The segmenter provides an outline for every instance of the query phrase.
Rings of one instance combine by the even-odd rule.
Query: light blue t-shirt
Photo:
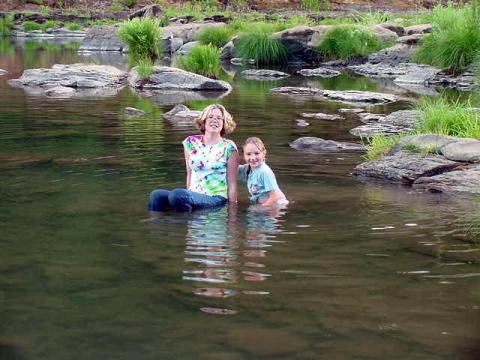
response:
[[[262,164],[252,171],[247,176],[247,172],[249,168],[247,164],[238,166],[238,177],[239,179],[247,182],[247,187],[250,194],[250,200],[253,202],[258,202],[262,198],[268,198],[268,192],[274,190],[280,190],[278,185],[274,174],[270,167],[266,163],[262,163]]]

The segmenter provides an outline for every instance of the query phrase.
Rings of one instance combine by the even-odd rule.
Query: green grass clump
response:
[[[141,79],[146,79],[150,77],[150,76],[153,72],[153,63],[148,59],[140,59],[137,63],[137,67],[136,69],[138,74]]]
[[[158,21],[150,18],[136,18],[125,22],[121,25],[117,33],[122,42],[128,46],[130,59],[133,64],[136,64],[139,60],[148,59],[153,63],[159,58],[163,51],[160,46],[160,42],[161,30]]]
[[[362,13],[355,19],[357,23],[364,25],[379,24],[387,22],[387,21],[391,21],[394,17],[391,13],[387,12],[378,11],[376,12],[368,12]]]
[[[261,31],[259,32],[250,32],[241,34],[235,46],[236,55],[244,59],[254,59],[258,65],[284,64],[288,62],[289,50],[279,39],[275,39],[270,33]]]
[[[22,23],[23,30],[27,32],[38,30],[42,29],[41,28],[41,26],[37,23],[33,21],[26,21]]]
[[[480,51],[480,0],[475,0],[471,4],[460,7],[455,7],[452,3],[445,7],[439,6],[435,7],[432,13],[432,32],[424,37],[422,41],[421,46],[413,55],[413,60],[419,62],[429,64],[458,73],[464,70],[473,62]]]
[[[197,40],[199,40],[201,44],[206,45],[210,44],[218,48],[222,47],[229,41],[232,34],[232,30],[225,26],[217,26],[213,27],[208,27],[201,31],[199,35],[197,36]]]
[[[177,58],[177,66],[187,71],[196,73],[205,76],[213,78],[219,78],[221,70],[220,61],[220,49],[210,44],[208,45],[201,45],[197,46],[186,56]]]
[[[320,9],[320,7],[319,0],[302,0],[301,5],[303,9],[311,11],[319,11]]]
[[[383,46],[379,39],[370,31],[364,27],[344,25],[342,26],[334,27],[326,33],[323,40],[315,49],[321,58],[326,59],[340,59],[347,60],[356,56],[366,56],[376,51],[380,50]]]
[[[420,100],[417,105],[417,109],[420,111],[421,119],[416,128],[417,133],[430,133],[480,139],[480,111],[472,109],[470,101],[450,100],[442,96],[434,99],[425,98]]]
[[[387,154],[390,149],[396,144],[403,135],[399,135],[392,136],[378,135],[366,139],[365,147],[367,152],[364,156],[366,160],[374,160],[383,156]]]
[[[71,31],[82,30],[83,28],[83,26],[77,23],[70,22],[70,23],[65,24],[65,28],[66,28]]]
[[[42,25],[41,27],[43,31],[47,31],[48,29],[55,28],[58,24],[58,22],[54,20],[46,20]]]
[[[12,13],[7,13],[2,17],[4,18],[0,18],[0,36],[7,36],[11,34],[11,31],[14,25],[14,14]]]

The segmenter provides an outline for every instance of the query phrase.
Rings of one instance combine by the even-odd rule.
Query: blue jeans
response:
[[[165,211],[169,209],[174,209],[178,211],[187,212],[197,209],[216,207],[226,205],[227,199],[221,196],[211,196],[187,190],[182,188],[178,188],[171,191],[161,189],[157,189],[151,192],[148,205],[148,209],[151,211]]]

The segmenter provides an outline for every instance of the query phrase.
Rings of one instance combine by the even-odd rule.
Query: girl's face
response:
[[[220,109],[216,108],[210,112],[210,113],[205,120],[205,132],[216,133],[221,133],[222,129],[223,129],[224,121],[222,113]]]
[[[245,161],[252,169],[252,170],[261,165],[265,160],[265,154],[253,143],[247,143],[243,148],[244,157]]]

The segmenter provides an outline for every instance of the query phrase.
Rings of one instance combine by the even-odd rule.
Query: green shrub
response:
[[[83,29],[83,26],[77,23],[74,23],[73,22],[65,24],[65,28],[66,28],[71,31],[74,31]]]
[[[46,20],[42,25],[41,27],[43,31],[47,31],[48,29],[55,28],[57,26],[58,22],[54,20]]]
[[[480,111],[472,109],[470,101],[462,101],[458,100],[450,101],[445,97],[442,96],[437,98],[431,99],[426,98],[422,99],[418,102],[417,107],[421,114],[421,119],[416,128],[417,133],[431,133],[443,135],[449,135],[463,137],[475,138],[480,139]]]
[[[153,63],[148,59],[140,59],[137,63],[137,67],[136,69],[138,74],[141,79],[145,79],[149,78],[153,71]]]
[[[12,13],[6,13],[3,18],[0,18],[0,36],[9,36],[14,25],[14,14]]]
[[[217,26],[213,27],[208,27],[201,31],[197,38],[201,43],[201,44],[206,45],[210,44],[218,48],[223,47],[230,39],[232,32],[228,27],[224,26]]]
[[[446,7],[437,6],[433,11],[432,20],[432,32],[424,37],[422,41],[421,46],[413,55],[413,60],[423,63],[429,64],[458,73],[466,69],[475,60],[480,48],[480,8],[479,1],[477,0],[468,5],[458,8],[451,4]]]
[[[192,49],[192,51],[186,56],[177,58],[177,65],[184,70],[192,72],[209,77],[218,78],[221,72],[220,59],[220,50],[212,45],[199,45]]]
[[[273,38],[270,33],[259,31],[261,32],[250,32],[241,34],[235,45],[235,50],[238,56],[244,59],[253,59],[260,65],[283,64],[288,62],[289,49],[278,39]]]
[[[24,21],[22,25],[24,31],[28,32],[36,30],[40,30],[41,28],[41,26],[37,23],[33,21]]]
[[[364,157],[368,160],[373,160],[383,156],[387,154],[390,149],[394,146],[403,135],[398,135],[393,136],[377,135],[366,139],[366,144],[364,140],[364,142],[367,152]]]
[[[382,48],[382,44],[374,34],[364,27],[344,25],[342,26],[334,27],[326,33],[322,42],[315,49],[322,58],[329,59],[342,59],[347,60],[355,56],[365,56]]]
[[[161,30],[158,21],[150,18],[136,18],[131,20],[124,22],[119,29],[117,33],[122,42],[128,46],[129,50],[129,55],[133,63],[141,59],[149,59],[153,64],[163,52],[160,46],[160,42]]]
[[[313,11],[319,11],[320,9],[320,7],[319,0],[302,0],[302,8],[306,10]]]

